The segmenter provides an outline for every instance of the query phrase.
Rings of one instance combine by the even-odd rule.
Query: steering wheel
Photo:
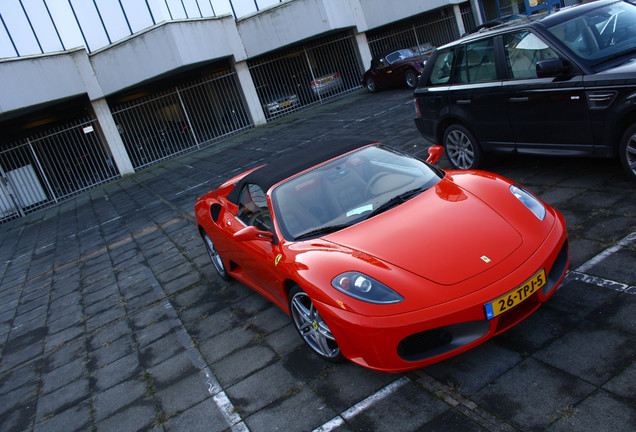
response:
[[[251,225],[262,231],[273,231],[271,216],[267,212],[263,211],[262,212],[254,213],[248,222],[248,225]]]

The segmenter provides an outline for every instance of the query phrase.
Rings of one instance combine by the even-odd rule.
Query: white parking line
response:
[[[200,374],[203,379],[207,390],[232,432],[249,432],[248,428],[243,421],[227,395],[201,356],[200,352],[196,348],[194,343],[178,315],[169,300],[165,300],[162,304],[163,308],[176,331],[177,338],[185,350],[192,363],[200,372]],[[151,284],[153,290],[157,296],[163,299],[166,295],[157,279],[155,277],[149,267],[144,272],[147,279]]]
[[[342,425],[345,420],[350,420],[363,411],[376,403],[397,390],[399,388],[412,381],[408,378],[404,376],[397,380],[345,411],[340,415],[334,418],[313,431],[314,432],[330,432]]]
[[[636,242],[636,232],[630,234],[621,240],[614,246],[607,249],[598,255],[589,260],[580,266],[576,270],[577,272],[584,273],[595,265],[604,260],[624,247],[628,247],[634,242]]]
[[[631,294],[636,294],[636,287],[626,284],[602,278],[578,272],[579,271],[568,271],[565,281],[569,281],[573,280],[580,281],[586,283],[595,285],[603,288],[610,289],[616,291],[625,292]]]

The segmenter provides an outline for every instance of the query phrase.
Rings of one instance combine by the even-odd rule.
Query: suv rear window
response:
[[[440,51],[436,59],[431,72],[429,79],[428,85],[431,86],[446,84],[449,81],[454,57],[453,51],[450,50]]]

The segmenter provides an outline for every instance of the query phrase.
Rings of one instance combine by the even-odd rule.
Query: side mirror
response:
[[[436,145],[431,147],[430,147],[428,151],[428,157],[426,161],[427,162],[431,164],[435,164],[443,154],[444,150],[442,146]]]
[[[270,232],[260,231],[254,226],[248,226],[236,232],[233,237],[235,241],[247,241],[258,240],[270,242],[273,242],[274,234]]]
[[[544,60],[537,62],[536,67],[536,73],[539,78],[554,77],[564,74],[569,70],[570,66],[567,62],[559,58]]]

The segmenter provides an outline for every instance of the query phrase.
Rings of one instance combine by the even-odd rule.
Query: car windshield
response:
[[[579,57],[589,62],[593,65],[598,65],[605,62],[633,52],[636,47],[636,6],[629,3],[619,2],[591,10],[583,15],[550,28],[550,32],[559,39]]]
[[[398,61],[415,56],[416,56],[415,52],[410,49],[401,49],[385,56],[386,60],[389,64],[392,64]]]
[[[277,222],[285,238],[292,240],[300,240],[327,234],[352,225],[406,201],[439,182],[443,175],[439,170],[414,157],[384,146],[377,145],[365,147],[328,162],[292,178],[276,187],[272,192],[272,203]]]

